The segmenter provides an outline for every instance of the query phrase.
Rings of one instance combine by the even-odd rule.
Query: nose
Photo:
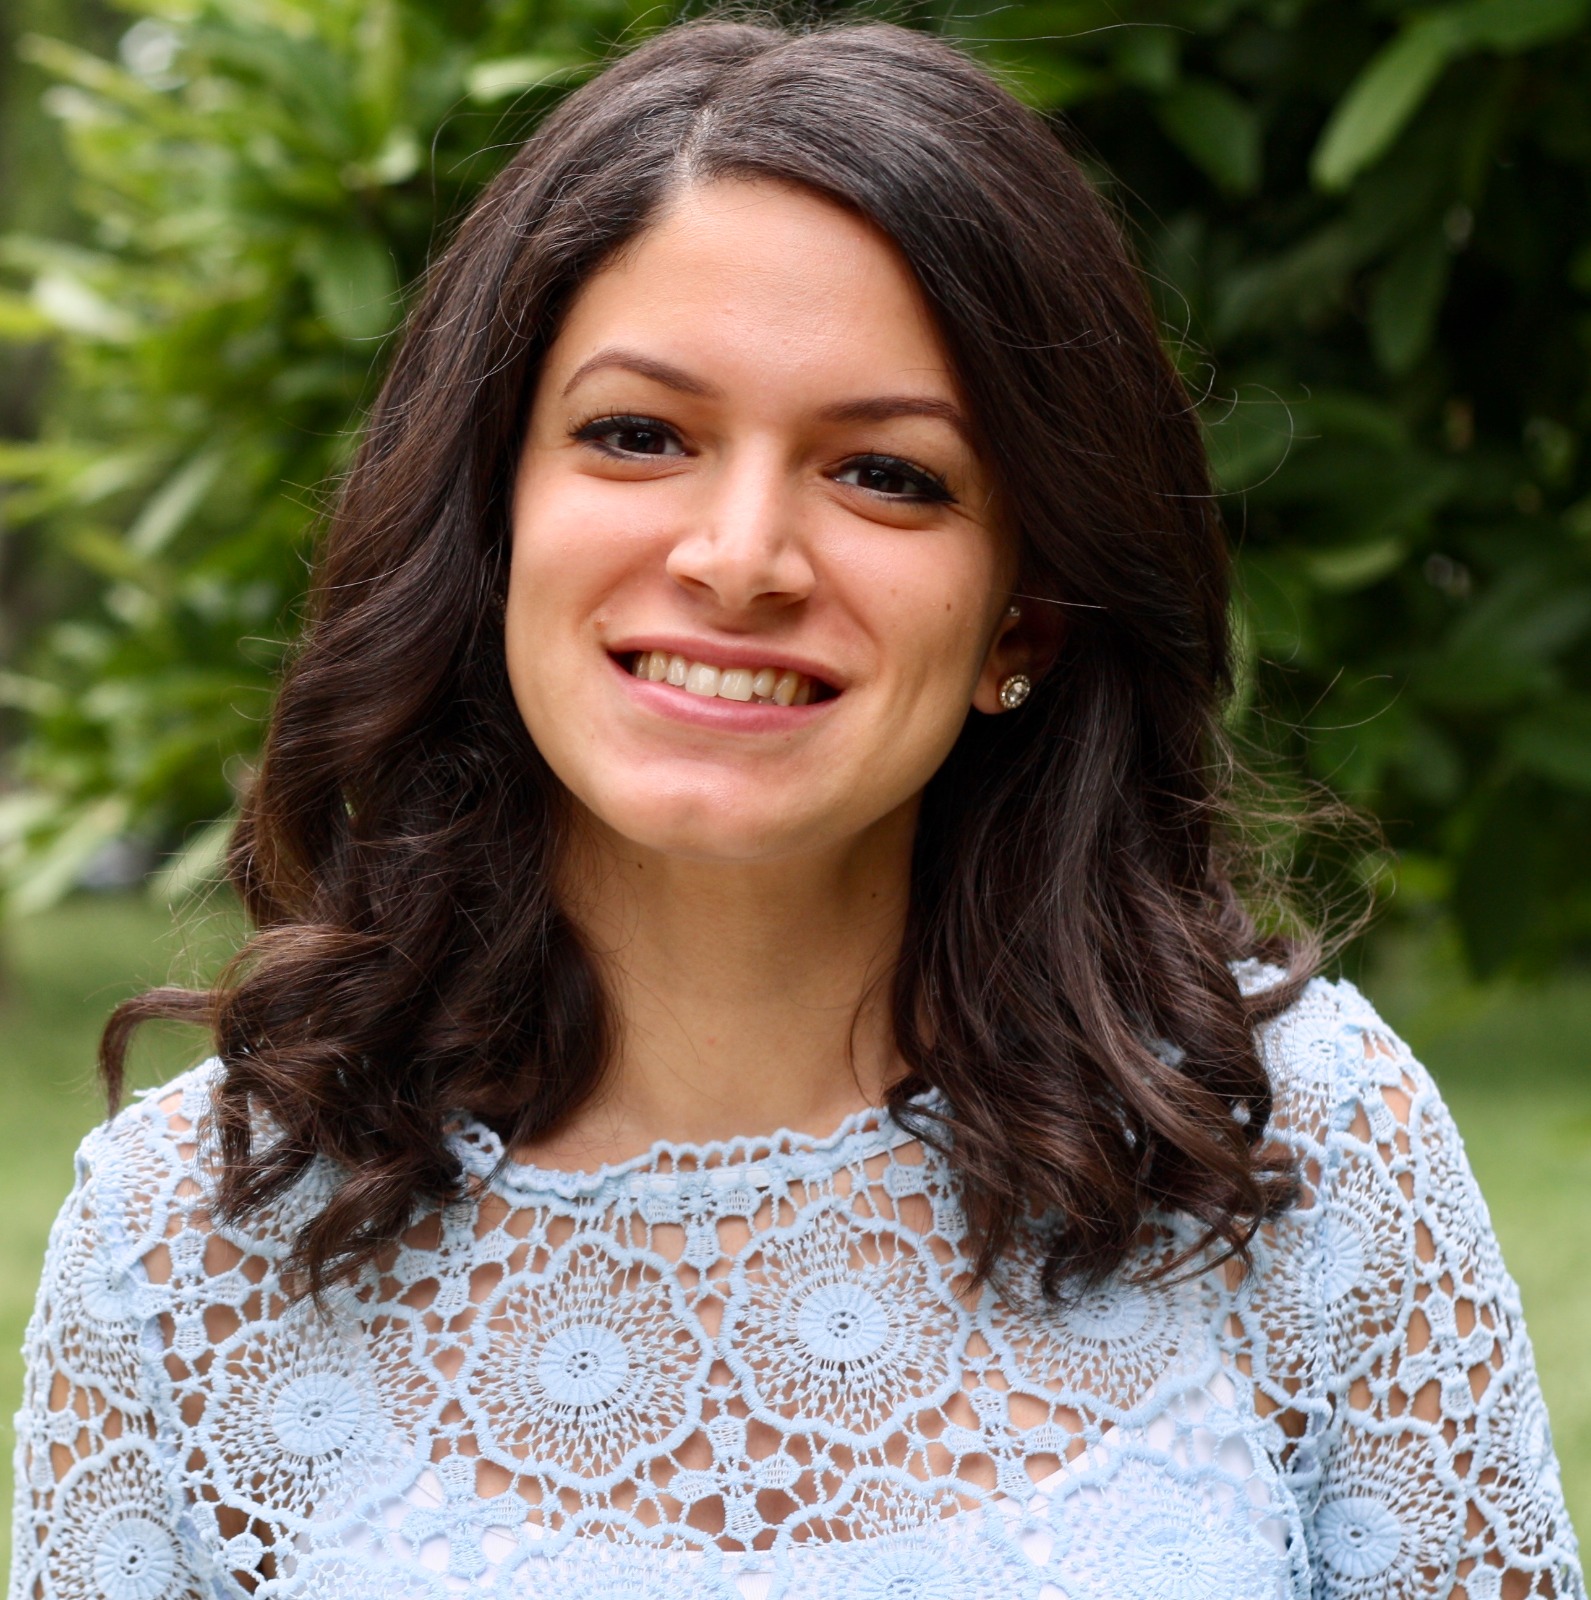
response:
[[[798,490],[786,465],[772,448],[746,451],[703,478],[701,494],[690,507],[691,522],[675,542],[665,564],[670,577],[683,588],[727,613],[786,608],[807,599],[813,590],[815,575],[803,534]]]

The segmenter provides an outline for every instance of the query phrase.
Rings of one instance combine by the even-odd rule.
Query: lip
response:
[[[677,635],[647,634],[606,641],[603,647],[611,657],[631,656],[642,651],[662,651],[719,667],[757,669],[765,667],[796,672],[819,682],[838,696],[846,684],[833,668],[811,658],[751,642],[693,638]]]
[[[695,728],[741,733],[792,733],[826,714],[839,700],[839,696],[801,706],[735,701],[695,695],[669,685],[636,678],[621,660],[609,655],[610,666],[623,691],[640,709]],[[783,660],[764,656],[756,659],[759,665],[783,666]],[[674,649],[667,643],[636,645],[634,649]],[[727,659],[723,665],[751,664]],[[686,654],[682,648],[672,653]]]

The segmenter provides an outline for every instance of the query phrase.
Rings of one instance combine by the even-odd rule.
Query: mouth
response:
[[[785,707],[804,706],[835,698],[839,690],[813,676],[774,666],[744,666],[724,667],[662,650],[640,650],[615,657],[632,676],[700,698]]]

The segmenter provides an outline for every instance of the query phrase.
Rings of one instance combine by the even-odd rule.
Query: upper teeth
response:
[[[740,702],[754,701],[785,706],[809,704],[814,687],[812,678],[792,671],[773,668],[720,668],[664,651],[640,651],[632,664],[633,675],[655,682],[664,682],[702,697],[717,697]]]

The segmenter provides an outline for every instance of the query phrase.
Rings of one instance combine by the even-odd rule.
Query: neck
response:
[[[703,862],[658,854],[592,830],[566,877],[565,903],[597,959],[618,1024],[616,1053],[595,1096],[534,1147],[532,1159],[552,1166],[583,1167],[626,1159],[657,1141],[700,1142],[785,1129],[824,1134],[851,1112],[879,1103],[899,1071],[890,1013],[890,980],[905,926],[915,808],[905,808],[845,847],[827,854],[753,863]]]

